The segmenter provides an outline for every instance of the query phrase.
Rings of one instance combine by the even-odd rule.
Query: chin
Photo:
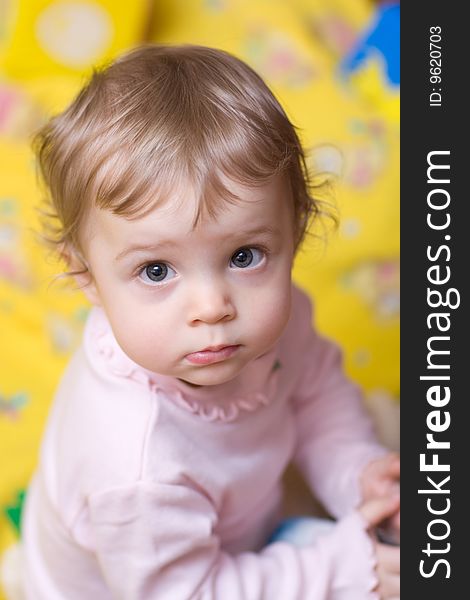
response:
[[[233,367],[235,366],[221,363],[216,364],[196,369],[192,372],[186,374],[182,377],[185,381],[194,385],[205,386],[212,386],[224,384],[230,381],[239,375],[243,367]]]

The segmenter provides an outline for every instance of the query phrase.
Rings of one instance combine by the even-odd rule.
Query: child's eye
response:
[[[171,279],[176,276],[176,272],[168,265],[166,263],[154,262],[156,263],[151,263],[143,267],[139,274],[140,279],[145,283],[151,285],[165,282]]]
[[[258,265],[264,258],[265,254],[262,250],[255,248],[240,248],[233,254],[231,258],[230,265],[233,268],[238,268],[243,269],[249,267],[254,267]]]

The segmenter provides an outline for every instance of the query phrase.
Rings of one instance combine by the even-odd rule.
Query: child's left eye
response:
[[[233,268],[237,268],[242,269],[250,267],[254,267],[258,265],[263,259],[265,255],[263,251],[257,248],[253,248],[241,248],[236,251],[232,256],[230,262],[230,266]]]

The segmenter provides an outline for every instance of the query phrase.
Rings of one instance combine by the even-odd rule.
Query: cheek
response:
[[[171,355],[170,349],[173,337],[171,325],[167,319],[159,318],[153,310],[149,315],[146,311],[138,310],[108,314],[114,334],[123,351],[135,362],[141,366],[150,370],[157,370],[161,366],[155,362],[161,362]]]
[[[281,285],[258,295],[251,314],[250,319],[253,324],[254,331],[259,341],[265,345],[269,346],[275,343],[282,333],[289,319],[291,304],[291,290],[290,279],[288,279],[285,285]]]

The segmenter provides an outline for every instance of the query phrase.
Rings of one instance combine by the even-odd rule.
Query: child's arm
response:
[[[361,474],[360,479],[362,498],[366,500],[375,498],[388,497],[398,493],[400,489],[400,459],[398,455],[394,453],[390,453],[377,459],[373,460],[366,465]],[[395,514],[381,524],[378,532],[379,536],[391,543],[399,546],[400,540],[400,510],[398,509]]]
[[[133,486],[101,493],[90,498],[89,513],[94,549],[107,584],[116,598],[139,600],[187,600],[192,597],[201,600],[325,600],[336,593],[351,600],[374,600],[378,597],[371,591],[377,584],[374,568],[375,561],[373,545],[367,531],[368,524],[363,515],[356,511],[340,521],[331,533],[320,539],[316,545],[299,548],[280,542],[271,544],[259,553],[247,552],[232,556],[222,550],[217,533],[217,512],[210,499],[196,486],[139,483]]]
[[[381,600],[396,600],[400,598],[400,551],[399,547],[378,543],[376,543],[375,548],[377,559],[377,566],[376,570],[379,583],[378,584],[377,591]]]
[[[374,548],[377,562],[376,567],[376,572],[378,581],[375,590],[379,596],[380,600],[398,600],[400,596],[400,551],[398,547],[384,544],[374,541]],[[363,503],[359,510],[362,515],[369,524],[372,532],[372,536],[375,537],[373,532],[379,524],[390,519],[399,509],[399,496],[396,490],[393,494],[376,498]]]
[[[297,327],[303,339],[301,351],[303,367],[293,401],[297,425],[298,441],[295,459],[315,494],[335,517],[343,515],[358,504],[362,497],[360,485],[360,475],[366,465],[376,458],[384,455],[386,451],[376,440],[371,421],[363,405],[362,396],[358,387],[345,377],[342,366],[342,356],[338,347],[330,341],[318,335],[311,327],[311,306],[304,294],[297,299],[298,307]]]

